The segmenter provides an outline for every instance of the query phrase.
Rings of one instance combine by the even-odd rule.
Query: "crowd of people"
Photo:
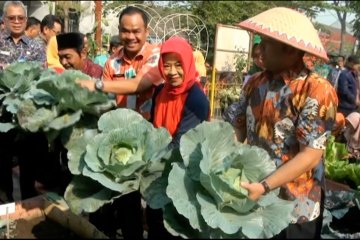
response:
[[[250,200],[257,200],[263,195],[276,188],[280,188],[280,198],[295,201],[292,223],[275,238],[320,238],[324,200],[324,148],[337,123],[346,139],[350,139],[352,149],[356,148],[359,141],[360,114],[356,114],[360,103],[359,79],[360,63],[358,56],[350,56],[345,60],[343,56],[339,56],[325,78],[304,64],[304,54],[311,54],[327,62],[328,57],[310,20],[304,15],[292,9],[279,7],[270,9],[240,23],[240,27],[256,34],[252,55],[255,65],[248,74],[238,102],[230,106],[223,114],[223,119],[233,125],[235,135],[238,141],[264,148],[275,162],[278,169],[260,182],[242,182],[241,186],[248,190]],[[99,91],[116,95],[117,107],[133,109],[158,127],[166,127],[173,139],[168,147],[177,148],[182,135],[202,122],[211,120],[209,102],[203,90],[205,71],[203,58],[193,49],[191,40],[180,36],[171,36],[164,43],[157,45],[147,42],[149,21],[145,12],[137,7],[129,6],[123,9],[119,17],[119,35],[112,38],[107,53],[91,61],[88,55],[88,40],[86,35],[78,32],[64,33],[62,19],[50,13],[41,20],[27,16],[26,8],[21,1],[8,1],[4,4],[3,17],[4,29],[0,34],[0,62],[2,69],[17,61],[37,61],[61,74],[66,69],[76,69],[90,76],[95,80],[77,80],[78,84],[90,91]],[[30,134],[23,132],[20,138],[15,130],[0,134],[0,202],[13,202],[12,166],[19,163],[21,199],[37,196],[35,181],[40,181],[48,188],[56,188],[59,194],[63,194],[72,177],[67,168],[66,151],[60,145],[51,150],[43,133]],[[138,191],[127,194],[104,206],[96,212],[89,215],[89,220],[112,239],[116,237],[117,229],[121,228],[124,239],[142,239],[144,229],[141,196]],[[148,227],[148,239],[173,238],[163,226],[161,212],[145,208]]]

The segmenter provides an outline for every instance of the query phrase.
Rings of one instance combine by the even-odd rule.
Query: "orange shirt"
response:
[[[145,78],[153,82],[154,85],[159,85],[162,81],[158,68],[158,64],[160,53],[160,47],[150,44],[146,42],[141,50],[132,61],[125,56],[123,47],[117,54],[112,55],[106,62],[103,71],[103,80],[119,81],[131,79],[140,74]],[[117,95],[116,100],[118,107],[124,107],[136,110],[137,111],[143,114],[144,117],[148,117],[147,110],[145,115],[141,112],[140,112],[140,108],[147,100],[151,99],[153,92],[154,88],[153,88],[139,94],[129,95]]]

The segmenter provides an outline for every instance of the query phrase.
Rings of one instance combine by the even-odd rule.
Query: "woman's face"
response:
[[[163,54],[163,66],[164,74],[166,78],[166,80],[171,86],[175,87],[179,86],[183,83],[183,79],[184,73],[183,68],[181,64],[181,60],[179,56],[175,53],[165,53],[167,54]]]

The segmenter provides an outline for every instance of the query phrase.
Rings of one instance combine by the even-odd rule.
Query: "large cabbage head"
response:
[[[118,109],[106,113],[102,115],[98,122],[98,130],[87,130],[78,137],[69,141],[68,148],[69,167],[71,172],[76,175],[89,178],[102,185],[103,191],[105,187],[109,191],[117,192],[117,196],[123,195],[139,189],[142,181],[148,182],[154,180],[151,173],[161,172],[163,165],[161,162],[162,155],[166,153],[167,147],[171,140],[171,137],[166,129],[162,128],[156,128],[139,114],[134,111],[126,109]],[[80,189],[75,188],[77,184],[74,180],[69,186],[64,197],[73,202],[80,203],[84,196],[92,196],[95,201],[94,193],[91,188],[86,190],[83,183]],[[78,206],[83,208],[87,211],[95,211],[93,206],[89,209],[84,206]],[[77,190],[82,190],[80,194]],[[84,194],[85,190],[88,195]],[[96,189],[95,193],[99,193]],[[79,134],[73,133],[78,136]]]
[[[292,202],[283,200],[277,197],[278,189],[262,197],[256,202],[249,199],[246,190],[240,187],[240,182],[259,182],[276,169],[275,165],[266,151],[260,148],[235,142],[233,129],[230,124],[223,122],[204,122],[182,136],[180,143],[180,151],[183,162],[174,162],[169,174],[166,194],[171,199],[171,203],[163,206],[165,226],[172,234],[192,238],[269,238],[277,234],[290,223],[293,206]]]

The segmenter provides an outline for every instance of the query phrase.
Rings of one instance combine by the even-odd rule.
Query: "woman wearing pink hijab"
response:
[[[166,128],[173,138],[171,143],[169,144],[169,148],[174,148],[179,147],[180,139],[182,135],[202,122],[208,120],[210,111],[208,99],[202,90],[199,81],[199,75],[196,69],[192,49],[188,42],[184,39],[180,37],[173,37],[163,43],[161,47],[158,67],[164,82],[156,88],[152,100],[151,116],[150,120],[156,128],[162,127]],[[146,207],[146,215],[148,227],[148,240],[167,239],[180,239],[182,238],[173,236],[164,228],[162,213],[162,209],[153,209]]]
[[[198,80],[199,74],[196,69],[191,46],[186,40],[180,37],[173,37],[163,43],[161,47],[158,67],[161,75],[164,80],[164,84],[159,85],[154,92],[151,113],[151,121],[155,127],[163,127],[167,129],[174,139],[170,145],[173,147],[178,147],[181,136],[190,129],[195,127],[202,122],[208,120],[210,111],[209,106],[209,101],[204,93]]]

